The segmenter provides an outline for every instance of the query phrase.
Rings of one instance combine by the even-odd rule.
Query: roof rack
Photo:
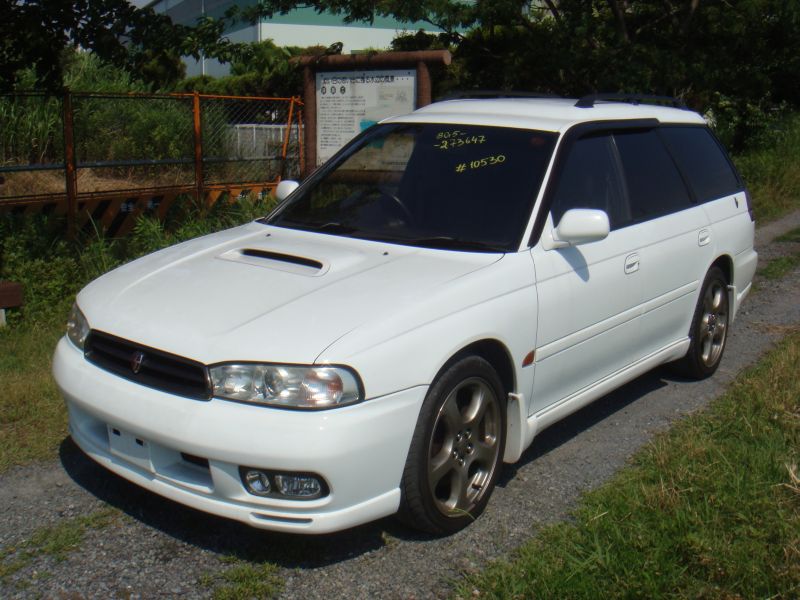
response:
[[[436,101],[442,101],[462,99],[499,98],[561,98],[556,94],[541,92],[517,91],[495,90],[456,90]]]
[[[683,101],[673,97],[645,94],[607,93],[598,93],[596,94],[590,94],[582,97],[575,103],[575,107],[582,108],[592,108],[597,101],[605,101],[629,103],[636,105],[643,103],[654,103],[675,107],[673,108],[687,109],[686,105]]]

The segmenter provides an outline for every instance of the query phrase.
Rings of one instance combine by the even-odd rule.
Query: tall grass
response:
[[[124,159],[174,159],[191,157],[193,145],[191,102],[183,99],[97,98],[74,96],[73,111],[78,160],[89,161],[110,161]],[[0,95],[0,165],[61,163],[64,159],[63,126],[63,109],[60,97],[50,96]],[[65,85],[74,92],[128,93],[149,91],[145,85],[132,79],[130,75],[104,63],[92,53],[76,53],[67,56]],[[22,76],[18,89],[23,90],[34,87],[35,78],[29,73]]]
[[[61,101],[55,97],[23,96],[0,97],[0,165],[35,164],[63,161],[63,142],[61,108]]]
[[[800,208],[800,115],[794,114],[782,121],[767,134],[771,139],[770,143],[758,148],[734,157],[734,160],[748,187],[752,197],[757,220],[762,221],[773,220],[786,213]]]

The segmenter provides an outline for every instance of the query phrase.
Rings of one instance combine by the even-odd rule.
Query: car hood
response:
[[[396,312],[422,303],[441,286],[500,260],[502,255],[417,248],[288,229],[252,223],[184,243],[138,259],[103,276],[85,288],[77,299],[92,328],[209,364],[235,360],[253,360],[311,364],[325,348],[354,329]]]

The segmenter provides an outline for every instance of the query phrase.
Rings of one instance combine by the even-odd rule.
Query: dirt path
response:
[[[753,363],[788,330],[800,326],[800,268],[779,281],[759,280],[759,291],[748,299],[735,323],[721,368],[712,379],[700,382],[680,381],[657,369],[543,432],[517,465],[507,466],[485,514],[466,530],[447,539],[432,539],[410,532],[389,519],[338,534],[311,538],[262,532],[188,509],[150,494],[97,467],[68,440],[62,442],[59,460],[11,470],[0,478],[0,598],[59,597],[79,598],[202,597],[211,595],[215,577],[231,568],[232,557],[252,564],[267,560],[278,565],[285,598],[427,598],[447,595],[450,580],[518,546],[540,525],[564,519],[582,492],[606,481],[639,448],[678,417],[701,408],[719,394],[741,369]],[[800,226],[800,211],[758,230],[756,246],[764,260],[797,250],[797,245],[773,242],[775,237]],[[60,540],[64,523],[78,524],[83,537],[59,552],[29,539],[44,526],[59,526],[44,539]],[[16,564],[16,572],[8,574],[10,564]]]

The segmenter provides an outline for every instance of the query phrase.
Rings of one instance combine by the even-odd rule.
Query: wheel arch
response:
[[[734,283],[734,273],[733,258],[726,254],[720,256],[711,264],[706,272],[715,266],[721,269],[724,275],[726,280],[729,285]]]
[[[507,347],[497,339],[488,338],[473,342],[462,348],[450,357],[438,371],[434,380],[453,364],[468,356],[479,356],[488,362],[497,373],[503,386],[506,395],[516,390],[516,377],[513,360]]]

